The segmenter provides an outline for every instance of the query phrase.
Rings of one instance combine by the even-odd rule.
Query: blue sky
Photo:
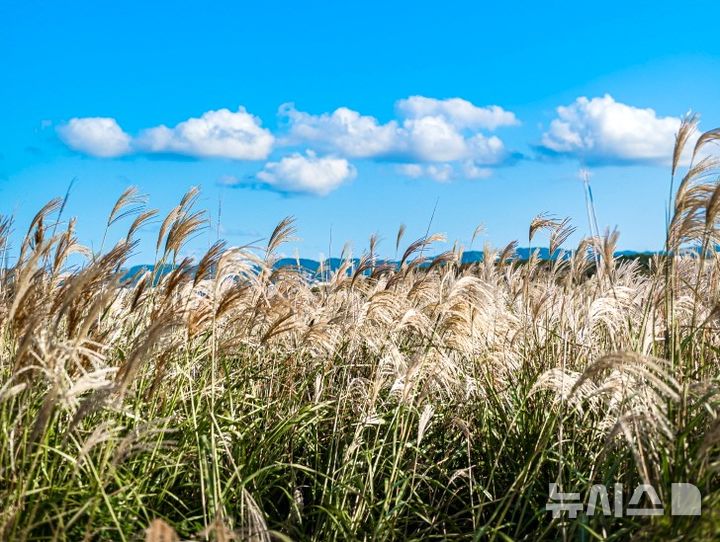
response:
[[[485,224],[485,239],[497,246],[525,237],[530,219],[540,211],[573,218],[580,234],[588,233],[579,167],[590,168],[600,226],[618,226],[625,249],[656,249],[661,245],[668,180],[667,159],[678,120],[689,108],[700,113],[704,130],[720,124],[720,48],[717,38],[718,2],[699,1],[686,8],[672,2],[545,2],[540,5],[492,2],[372,2],[154,3],[46,2],[5,0],[0,6],[0,214],[14,214],[20,231],[46,200],[63,194],[72,178],[76,179],[66,213],[78,216],[78,230],[83,243],[98,246],[107,213],[126,185],[137,185],[161,211],[168,211],[191,185],[202,187],[201,204],[216,221],[218,204],[222,202],[221,231],[230,244],[243,244],[266,236],[283,216],[295,215],[301,240],[286,250],[310,257],[327,254],[331,231],[334,256],[348,240],[359,254],[375,231],[384,239],[379,251],[391,257],[398,224],[406,223],[408,240],[424,234],[437,202],[432,228],[467,246],[478,223]],[[154,232],[151,225],[135,261],[149,260]],[[190,248],[197,253],[216,239],[215,225]]]

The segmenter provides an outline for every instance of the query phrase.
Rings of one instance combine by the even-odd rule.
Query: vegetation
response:
[[[204,213],[194,210],[197,194],[193,189],[160,224],[155,270],[175,265],[160,277],[149,271],[128,282],[122,270],[135,247],[139,229],[155,217],[132,188],[122,195],[106,223],[108,240],[121,220],[133,221],[128,232],[114,247],[94,253],[77,244],[73,220],[63,221],[61,199],[45,205],[32,222],[15,260],[0,271],[0,540],[310,540],[475,539],[479,540],[714,539],[720,534],[718,466],[720,454],[720,256],[717,252],[720,193],[716,158],[700,158],[720,132],[703,134],[693,152],[694,162],[684,175],[676,173],[695,120],[687,119],[680,131],[671,174],[679,179],[668,218],[666,255],[647,262],[614,259],[616,233],[584,239],[570,258],[544,262],[535,255],[522,264],[486,247],[484,261],[461,267],[457,248],[424,265],[422,256],[440,236],[430,236],[409,244],[397,266],[377,264],[375,237],[366,255],[317,281],[295,267],[275,268],[279,247],[295,233],[290,219],[280,223],[263,247],[228,248],[218,241],[197,264],[181,257],[185,243],[205,227]],[[624,484],[627,498],[638,483],[653,484],[667,511],[656,517],[588,515],[554,518],[546,509],[552,482],[586,497],[592,484]],[[667,510],[672,482],[693,482],[704,495],[701,517],[671,517]],[[530,226],[529,242],[545,231],[552,254],[572,233],[570,224],[540,215]],[[9,254],[10,219],[0,224],[0,252]]]

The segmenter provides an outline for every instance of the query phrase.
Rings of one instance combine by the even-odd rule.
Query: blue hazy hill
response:
[[[513,258],[519,261],[527,261],[534,251],[541,260],[552,260],[569,257],[572,252],[561,249],[557,249],[551,256],[549,249],[545,247],[518,247],[514,253]],[[281,258],[275,262],[275,269],[290,267],[296,268],[311,275],[317,275],[321,268],[321,261],[307,258]],[[148,271],[152,272],[155,267],[151,264],[143,264],[133,266],[125,270],[122,280],[133,280]],[[461,264],[470,264],[484,261],[484,252],[479,250],[462,252]],[[657,252],[624,250],[615,252],[615,257],[625,258],[648,257],[658,254]],[[341,267],[343,260],[339,258],[330,258],[323,261],[322,269],[326,272],[335,272]],[[171,272],[175,267],[169,264],[165,264],[162,269],[157,272],[157,280]],[[376,265],[399,265],[398,261],[377,259]],[[435,256],[427,256],[421,267],[430,265]],[[351,269],[357,267],[360,262],[360,258],[352,258],[351,263]]]

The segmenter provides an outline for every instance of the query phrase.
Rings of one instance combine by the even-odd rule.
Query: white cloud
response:
[[[478,131],[481,127],[494,128],[501,125],[517,124],[515,115],[496,106],[481,109],[462,99],[439,100],[415,96],[398,102],[397,110],[406,117],[381,124],[377,119],[343,107],[329,113],[314,115],[296,110],[292,104],[286,104],[280,108],[279,114],[288,119],[289,134],[284,143],[291,145],[304,144],[343,156],[394,160],[402,162],[419,162],[424,163],[472,160],[485,165],[494,165],[503,161],[507,156],[503,143],[497,136],[488,137]]]
[[[463,173],[465,178],[470,179],[482,179],[490,177],[492,174],[492,170],[488,168],[479,167],[475,162],[471,161],[464,162],[462,167]]]
[[[258,179],[279,190],[291,192],[301,192],[319,195],[326,195],[337,188],[345,182],[355,177],[357,171],[346,159],[329,156],[325,157],[319,157],[309,150],[305,155],[297,153],[284,157],[278,162],[268,162],[262,171],[257,174]]]
[[[382,126],[374,117],[361,115],[357,112],[345,107],[338,108],[332,114],[313,115],[296,110],[293,104],[283,104],[278,111],[280,115],[288,118],[290,131],[287,143],[311,143],[321,149],[337,152],[349,157],[361,158],[381,156],[392,152],[397,143],[398,135],[397,123],[393,121]]]
[[[658,117],[655,111],[649,108],[641,109],[615,101],[609,94],[594,98],[579,97],[571,105],[557,107],[557,118],[552,121],[548,131],[542,135],[542,146],[557,153],[573,155],[591,162],[667,163],[671,159],[675,136],[682,120],[675,117]]]
[[[451,164],[447,163],[424,165],[412,163],[410,164],[401,164],[397,166],[398,172],[408,177],[415,178],[428,178],[440,182],[447,182],[455,177],[455,170]]]
[[[143,130],[137,138],[133,138],[122,130],[115,119],[98,117],[74,118],[57,129],[60,137],[70,148],[92,156],[108,158],[136,152],[153,153],[171,153],[201,158],[225,158],[237,160],[261,160],[267,158],[273,148],[274,138],[270,131],[262,127],[259,119],[241,107],[235,112],[225,109],[205,112],[200,118],[191,118],[171,128],[163,125]]]
[[[515,114],[495,105],[484,107],[479,107],[466,100],[459,98],[453,98],[442,100],[420,96],[412,96],[396,102],[396,109],[406,118],[419,118],[433,116],[440,116],[458,128],[469,128],[493,130],[501,126],[511,126],[519,124]]]
[[[93,156],[107,158],[120,156],[129,153],[131,149],[131,137],[125,133],[113,118],[93,117],[73,118],[69,122],[58,127],[57,132],[64,143],[74,150]]]
[[[227,158],[237,160],[259,160],[267,158],[272,149],[274,138],[268,130],[263,128],[259,119],[241,107],[235,112],[225,109],[205,112],[200,118],[191,118],[171,128],[163,125],[143,131],[137,141],[138,147],[144,151],[156,153],[175,153],[194,157]]]

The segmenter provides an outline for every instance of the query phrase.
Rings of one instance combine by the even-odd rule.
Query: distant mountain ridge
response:
[[[551,255],[549,249],[545,247],[518,247],[513,254],[513,258],[519,261],[527,261],[535,251],[541,260],[552,260],[569,257],[573,252],[559,248]],[[278,259],[274,266],[276,269],[286,267],[297,267],[311,274],[316,274],[321,270],[321,262],[310,258],[290,258],[286,257]],[[147,271],[153,271],[154,267],[152,264],[139,264],[126,269],[123,276],[123,280],[129,280]],[[637,251],[625,250],[615,252],[614,256],[620,258],[647,258],[661,253],[650,251]],[[473,251],[463,251],[461,258],[461,264],[469,264],[484,261],[484,252],[479,250]],[[322,262],[322,268],[326,271],[335,271],[340,268],[344,260],[340,258],[328,258]],[[399,265],[399,261],[395,260],[378,259],[375,264],[379,265],[384,264]],[[158,276],[163,276],[171,272],[175,267],[166,263]],[[429,265],[437,255],[425,257],[426,262],[422,265]],[[360,258],[351,258],[353,268],[360,264]]]

